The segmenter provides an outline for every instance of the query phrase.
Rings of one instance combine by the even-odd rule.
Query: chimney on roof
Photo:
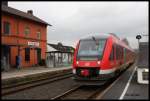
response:
[[[8,6],[8,1],[2,1],[2,5]]]
[[[33,15],[33,10],[28,10],[27,13]]]

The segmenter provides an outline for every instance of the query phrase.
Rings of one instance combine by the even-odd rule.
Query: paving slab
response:
[[[2,80],[10,78],[21,77],[29,75],[42,73],[51,72],[58,71],[67,70],[72,68],[72,66],[68,66],[70,67],[59,67],[53,68],[39,67],[33,67],[31,68],[29,67],[25,69],[19,69],[21,70],[17,69],[19,70],[16,69],[12,71],[4,72],[1,73],[1,77],[2,75],[1,80]]]

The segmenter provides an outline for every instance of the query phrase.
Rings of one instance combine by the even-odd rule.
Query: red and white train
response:
[[[135,59],[135,54],[133,50],[123,41],[119,39],[116,35],[112,34],[99,34],[101,35],[88,37],[80,40],[79,41],[76,47],[74,55],[73,68],[73,74],[74,74],[73,78],[77,83],[87,85],[99,85],[103,84],[107,81],[115,76],[121,71],[125,69],[128,65],[133,63]]]

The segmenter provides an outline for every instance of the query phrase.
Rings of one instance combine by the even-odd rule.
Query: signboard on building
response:
[[[28,46],[32,46],[39,47],[39,42],[28,42]]]

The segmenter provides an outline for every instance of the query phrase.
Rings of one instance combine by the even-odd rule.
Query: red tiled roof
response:
[[[3,5],[2,6],[2,12],[4,12],[18,16],[28,19],[32,20],[33,21],[37,22],[51,26],[53,25],[51,25],[46,22],[31,14],[26,13],[22,11],[16,9]]]

